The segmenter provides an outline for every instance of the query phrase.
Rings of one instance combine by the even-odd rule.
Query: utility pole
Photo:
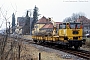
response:
[[[30,35],[32,34],[31,25],[32,27],[31,18],[31,14],[32,16],[31,10],[32,9],[28,10],[29,13],[30,11]]]

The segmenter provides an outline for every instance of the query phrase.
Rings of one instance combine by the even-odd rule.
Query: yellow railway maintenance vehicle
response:
[[[55,27],[53,27],[53,32],[51,33],[46,33],[48,32],[42,33],[38,33],[40,34],[34,35],[32,37],[34,42],[39,42],[43,43],[47,42],[54,43],[56,44],[65,46],[71,48],[69,47],[74,47],[76,49],[80,48],[84,43],[85,45],[85,39],[83,39],[83,31],[82,24],[77,22],[64,22],[66,23],[59,24],[59,28],[58,29]]]

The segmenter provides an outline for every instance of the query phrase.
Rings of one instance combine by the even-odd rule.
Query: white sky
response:
[[[17,11],[16,14],[16,19],[17,21],[17,17],[24,16],[25,16],[26,11],[29,10],[33,11],[33,10],[35,6],[36,5],[39,9],[39,14],[41,14],[41,17],[44,16],[48,18],[48,17],[52,17],[54,21],[59,22],[63,21],[63,18],[64,20],[67,16],[68,17],[72,15],[72,13],[76,13],[83,12],[85,13],[86,17],[90,19],[90,6],[89,8],[90,4],[90,1],[88,0],[0,0],[0,8],[1,6],[0,11],[1,9],[0,14],[0,27],[1,25],[3,17],[2,19],[2,17],[1,10],[4,16],[5,15],[7,10],[7,16],[5,17],[9,18],[7,17],[11,17],[7,20],[11,22],[12,17],[9,16],[11,16],[13,12]],[[0,29],[4,28],[5,26],[5,20],[1,28]],[[40,16],[39,17],[40,19]]]

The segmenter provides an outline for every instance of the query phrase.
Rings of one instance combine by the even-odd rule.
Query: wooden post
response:
[[[18,51],[18,59],[20,60],[20,51],[21,45],[19,43],[18,48],[19,46]]]
[[[33,58],[30,59],[33,60]]]
[[[39,53],[39,60],[41,60],[41,53]]]

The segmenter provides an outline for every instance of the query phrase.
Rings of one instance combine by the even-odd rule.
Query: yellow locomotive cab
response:
[[[76,48],[80,47],[81,45],[82,47],[83,42],[82,44],[83,40],[85,44],[85,40],[83,38],[83,32],[82,25],[83,24],[74,22],[72,23],[64,23],[59,25],[59,32],[58,30],[59,34],[58,32],[60,40],[63,40],[61,39],[66,40],[68,41],[65,43],[69,43],[67,44],[72,47],[73,46]]]

